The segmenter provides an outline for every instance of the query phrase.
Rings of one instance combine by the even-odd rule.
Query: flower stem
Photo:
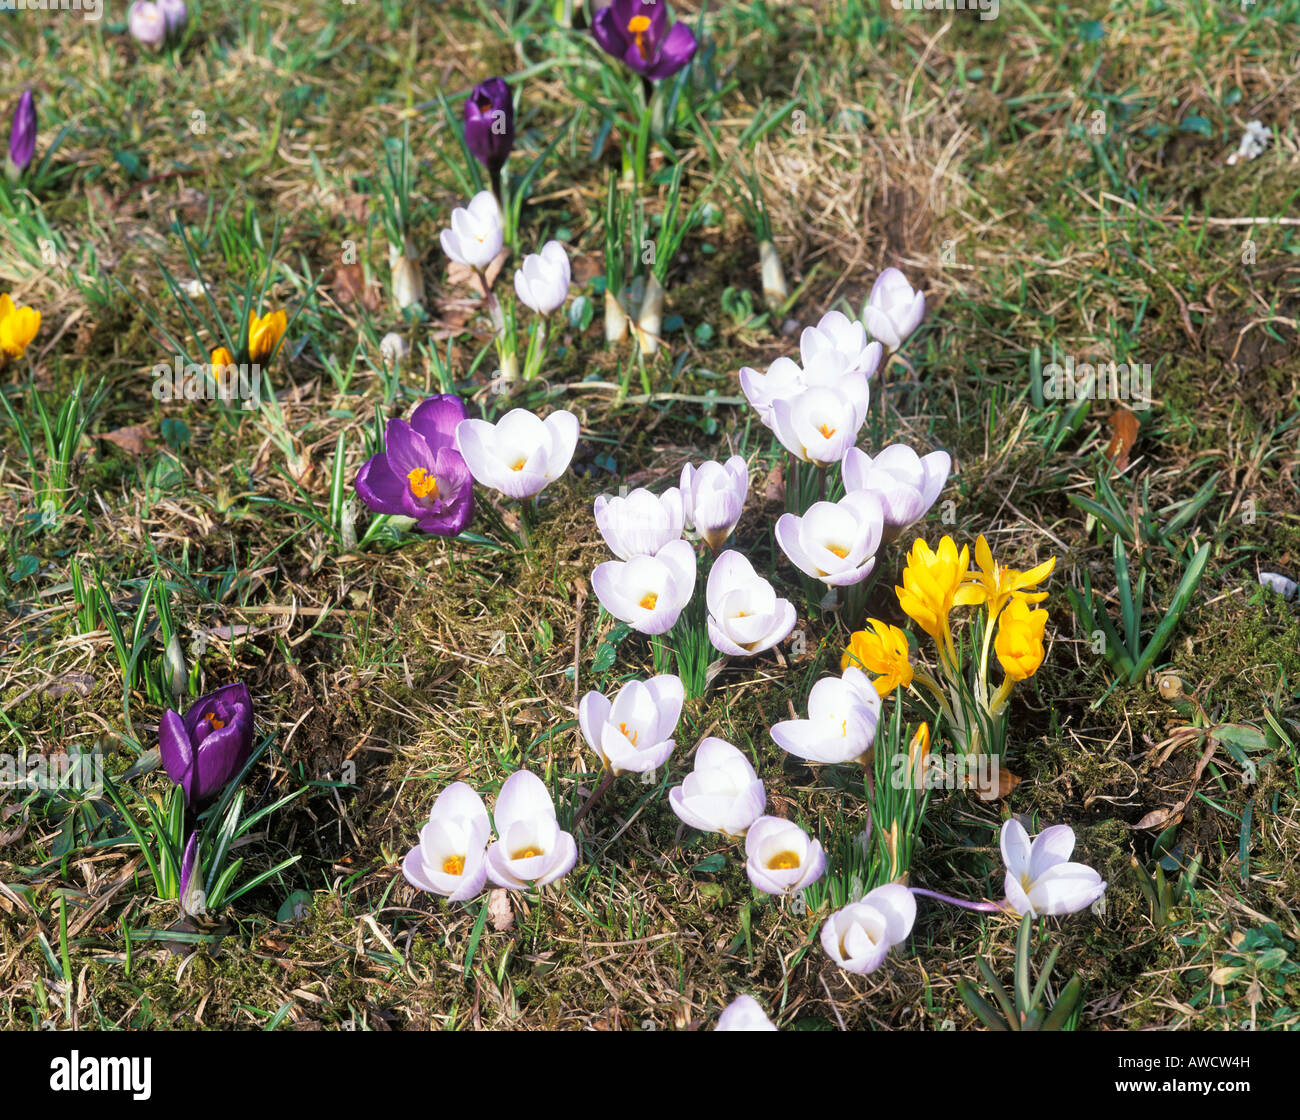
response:
[[[589,797],[580,808],[575,816],[571,827],[572,831],[576,831],[584,818],[613,783],[616,775],[612,769],[606,768],[599,782]]]
[[[992,913],[1009,912],[1010,908],[1005,902],[974,902],[917,887],[910,887],[911,892],[915,895],[935,899],[961,908],[979,912]]]

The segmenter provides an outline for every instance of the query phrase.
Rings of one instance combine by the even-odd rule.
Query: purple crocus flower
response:
[[[667,0],[612,0],[609,6],[596,13],[592,26],[592,32],[602,49],[613,56],[622,59],[631,70],[651,80],[660,80],[672,76],[689,63],[698,48],[697,40],[687,24],[680,20],[668,27]]]
[[[388,422],[385,440],[386,450],[364,463],[354,485],[364,504],[375,513],[414,518],[420,530],[439,536],[456,536],[472,519],[474,508],[472,477],[464,460],[453,444],[456,425],[467,417],[463,402],[455,394],[439,394],[425,400],[416,408],[409,423],[397,418]]]
[[[507,83],[501,77],[495,77],[474,87],[464,106],[464,126],[466,143],[472,154],[491,172],[495,173],[503,166],[512,149],[515,136],[513,100]]]
[[[172,781],[184,792],[187,804],[192,807],[216,795],[243,768],[251,753],[253,738],[252,700],[246,685],[241,682],[226,686],[199,699],[182,717],[170,709],[164,714],[159,730],[161,761]]]
[[[37,136],[37,119],[32,89],[28,88],[22,93],[13,117],[9,142],[9,159],[17,174],[21,174],[30,164],[34,156]]]

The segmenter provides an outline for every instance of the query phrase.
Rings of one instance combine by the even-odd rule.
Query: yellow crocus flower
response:
[[[975,557],[979,570],[971,574],[957,593],[956,602],[961,605],[987,604],[990,622],[997,617],[1008,601],[1014,598],[1031,603],[1038,603],[1047,597],[1047,592],[1036,592],[1032,590],[1053,571],[1056,561],[1054,557],[1024,572],[999,565],[993,558],[985,537],[981,533],[976,540]]]
[[[282,309],[259,317],[255,314],[250,318],[248,346],[250,363],[262,364],[271,357],[287,329],[287,315]]]
[[[856,666],[880,675],[873,682],[880,697],[888,696],[897,686],[909,687],[913,678],[913,668],[910,662],[908,644],[905,632],[901,628],[889,625],[877,619],[868,619],[870,629],[853,633],[850,642],[841,659],[841,670]]]
[[[959,552],[951,536],[943,536],[936,550],[931,550],[923,539],[917,538],[907,557],[907,564],[903,572],[903,586],[895,588],[901,608],[938,644],[941,658],[947,665],[956,666],[956,657],[948,621],[958,591],[966,577],[969,565],[969,549],[964,545]]]
[[[39,330],[41,319],[41,312],[31,307],[18,307],[8,293],[0,294],[0,360],[15,360],[21,358]]]
[[[1012,599],[1000,616],[994,649],[1006,675],[1005,688],[1011,682],[1028,679],[1036,673],[1044,657],[1043,639],[1049,612],[1043,609],[1032,609],[1024,599]]]

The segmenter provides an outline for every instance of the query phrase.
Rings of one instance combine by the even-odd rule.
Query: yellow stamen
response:
[[[522,457],[510,465],[510,469],[517,472],[522,471],[527,462],[526,457]]]
[[[785,870],[798,868],[800,865],[800,858],[797,853],[790,851],[784,851],[779,853],[769,861],[768,868],[774,870]]]
[[[836,429],[826,424],[821,424],[817,429],[825,439],[829,440],[835,435]]]
[[[540,856],[544,854],[541,849],[529,846],[513,853],[512,859],[518,860]]]
[[[630,734],[628,731],[627,724],[623,722],[619,724],[619,728],[622,734],[634,745],[636,744],[639,733],[634,729]]]
[[[463,856],[453,855],[444,860],[442,869],[445,874],[452,875],[461,875],[463,871],[465,863],[465,859]]]
[[[642,609],[649,610],[655,609],[658,597],[657,593],[651,592],[647,592],[640,601],[639,605]]]
[[[216,717],[215,713],[210,712],[202,719],[208,721],[212,730],[219,730],[226,726],[225,722]]]
[[[424,468],[415,468],[407,475],[411,490],[415,497],[423,499],[431,496],[436,499],[440,496],[436,478],[428,473]]]
[[[836,545],[828,545],[827,550],[842,560],[848,556],[848,549]]]

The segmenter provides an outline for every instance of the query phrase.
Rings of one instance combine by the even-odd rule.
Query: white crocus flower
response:
[[[707,737],[700,743],[694,757],[694,768],[681,785],[669,790],[669,804],[676,815],[688,825],[705,832],[717,832],[736,838],[743,838],[751,826],[763,813],[766,797],[764,786],[748,759],[733,745],[719,738]]]
[[[747,858],[746,871],[752,885],[764,893],[782,895],[793,893],[818,880],[825,871],[826,859],[821,845],[791,821],[778,817],[762,816],[752,825],[746,834],[745,843]]]
[[[821,467],[840,462],[847,450],[855,444],[867,414],[866,380],[860,374],[845,378],[845,391],[818,386],[807,389],[790,399],[776,399],[772,405],[772,430],[783,445],[797,458]]]
[[[606,767],[615,774],[648,772],[656,769],[667,760],[675,746],[672,736],[679,720],[684,697],[684,688],[678,676],[666,674],[653,677],[646,681],[630,681],[621,688],[612,702],[596,690],[587,693],[579,704],[579,722],[584,738]]]
[[[783,356],[775,360],[764,374],[750,367],[742,367],[739,372],[739,381],[743,392],[750,404],[758,413],[761,421],[766,427],[772,428],[772,411],[775,400],[792,398],[805,390],[803,371],[793,359]]]
[[[883,509],[879,498],[867,490],[847,494],[837,502],[815,502],[804,515],[784,514],[778,520],[775,531],[778,542],[785,554],[796,567],[832,587],[853,585],[866,578],[874,568],[876,552],[883,536]]]
[[[568,295],[571,273],[569,259],[562,245],[553,240],[546,243],[539,254],[531,254],[526,256],[520,269],[515,271],[514,282],[517,295],[524,304],[539,314],[548,315],[562,307]]]
[[[897,350],[919,325],[924,316],[925,298],[922,292],[913,290],[903,273],[895,268],[886,268],[875,281],[862,315],[863,323],[872,336],[891,352]]]
[[[751,563],[739,552],[728,550],[717,557],[710,572],[706,586],[707,628],[711,642],[721,653],[741,657],[752,656],[770,648],[784,639],[795,626],[797,611],[788,600],[778,599],[770,583],[756,573]]]
[[[1096,871],[1083,864],[1068,861],[1075,844],[1075,834],[1069,826],[1059,825],[1046,828],[1031,842],[1023,826],[1013,818],[1004,822],[1000,840],[1002,855],[1007,868],[1004,885],[1008,904],[1019,914],[1034,917],[1069,914],[1088,908],[1103,894],[1107,885]]]
[[[592,575],[592,587],[605,610],[640,633],[651,636],[666,633],[675,623],[692,596],[696,575],[696,554],[688,541],[678,540],[665,545],[655,556],[637,556],[627,561],[610,561],[597,566]]]
[[[747,995],[739,995],[723,1010],[714,1031],[776,1031],[777,1027],[768,1018],[757,1001]]]
[[[541,779],[527,771],[518,771],[505,781],[497,797],[493,817],[498,838],[487,850],[487,875],[495,885],[509,889],[524,889],[530,885],[539,887],[563,878],[577,861],[577,849],[573,836],[559,828],[552,799]]]
[[[452,211],[449,228],[441,232],[440,243],[447,256],[456,262],[479,271],[485,270],[503,248],[504,236],[500,211],[492,192],[484,190],[473,197],[467,208],[457,208]]]
[[[843,968],[854,973],[865,974],[872,972],[882,964],[890,948],[904,941],[914,925],[917,905],[909,888],[897,883],[891,883],[876,888],[859,901],[834,912],[822,927],[821,942],[825,952]]]
[[[879,342],[869,342],[866,330],[862,323],[850,319],[841,312],[833,310],[825,314],[815,327],[805,327],[800,337],[801,360],[805,370],[815,364],[819,356],[827,352],[837,352],[846,359],[845,372],[865,375],[869,379],[876,371],[884,354]]]
[[[809,693],[807,719],[781,721],[771,727],[769,734],[779,747],[791,755],[819,764],[836,764],[862,760],[873,744],[881,709],[881,699],[870,679],[861,669],[850,665],[840,677],[825,677],[815,683]]]
[[[921,457],[906,445],[896,444],[885,448],[874,459],[859,448],[849,448],[842,461],[842,473],[846,492],[868,491],[880,498],[884,522],[884,540],[894,540],[905,529],[923,516],[933,505],[947,480],[951,467],[951,458],[946,451],[936,451]]]
[[[747,462],[739,455],[730,457],[724,465],[710,460],[696,467],[688,462],[683,468],[680,485],[685,519],[716,554],[732,533],[742,514],[748,491],[749,479]]]
[[[628,560],[636,556],[653,555],[666,545],[681,538],[684,526],[684,511],[681,491],[674,487],[657,496],[643,487],[633,490],[625,496],[615,497],[599,496],[595,499],[594,514],[597,526],[610,550],[621,559]]]
[[[421,832],[418,845],[406,855],[402,867],[405,878],[419,889],[443,895],[452,901],[462,901],[474,897],[483,889],[486,876],[486,851],[490,835],[489,817],[481,797],[465,783],[457,782],[449,786],[439,795]]]
[[[565,410],[554,411],[544,420],[524,409],[513,409],[494,424],[483,420],[467,419],[458,423],[455,434],[455,445],[475,480],[511,498],[532,497],[565,472],[572,458],[579,434],[579,422],[574,414]]]

